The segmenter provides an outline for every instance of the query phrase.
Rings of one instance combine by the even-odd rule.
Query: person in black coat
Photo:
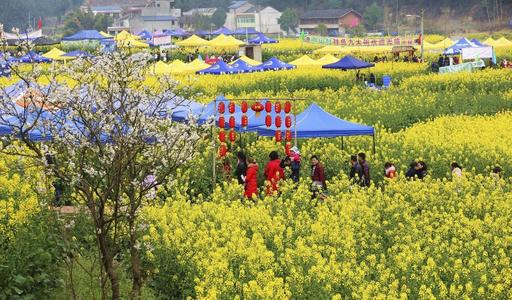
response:
[[[246,155],[242,152],[238,152],[237,155],[238,161],[237,166],[235,171],[235,175],[237,179],[238,183],[243,185],[245,182],[245,178],[247,171],[247,160]]]

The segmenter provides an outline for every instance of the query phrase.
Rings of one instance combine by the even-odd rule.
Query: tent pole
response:
[[[341,146],[342,151],[344,151],[344,138],[342,135],[341,139],[341,143],[342,141]]]
[[[377,153],[376,152],[376,148],[375,144],[376,146],[375,139],[375,133],[372,135],[373,139],[373,154]]]

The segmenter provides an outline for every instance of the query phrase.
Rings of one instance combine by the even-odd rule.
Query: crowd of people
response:
[[[290,179],[295,183],[299,182],[301,166],[302,162],[300,152],[297,147],[293,147],[288,155],[281,159],[277,151],[270,152],[269,159],[263,171],[265,182],[264,190],[267,195],[271,195],[275,192],[279,192],[279,182],[283,180]],[[245,196],[250,199],[259,196],[259,187],[258,183],[259,169],[258,164],[254,158],[247,158],[243,152],[238,152],[237,157],[238,161],[234,174],[239,184],[243,185],[245,190]],[[351,155],[350,160],[350,164],[349,177],[352,184],[360,186],[364,188],[370,187],[371,183],[371,170],[366,158],[366,154],[362,152],[356,155]],[[310,171],[311,185],[310,189],[313,198],[324,199],[327,195],[327,188],[325,170],[318,155],[314,155],[310,157]],[[404,176],[411,180],[423,180],[428,174],[427,164],[423,161],[412,161]],[[395,165],[389,161],[384,164],[384,177],[391,181],[397,178],[397,169]],[[451,173],[453,178],[460,178],[463,174],[463,167],[455,161],[450,166]],[[498,181],[501,177],[502,169],[496,166],[493,170],[493,175]],[[225,172],[231,173],[231,168],[225,168]],[[289,168],[288,172],[284,171]],[[287,179],[286,174],[289,174]]]

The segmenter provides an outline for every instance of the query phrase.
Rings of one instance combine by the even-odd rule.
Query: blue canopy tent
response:
[[[248,40],[248,43],[253,44],[257,44],[274,43],[278,43],[278,40],[275,40],[267,37],[263,34],[262,33],[258,33],[257,37],[253,38]]]
[[[253,68],[259,71],[280,70],[288,70],[296,68],[296,66],[283,62],[278,59],[274,57],[270,58],[270,59],[255,67]]]
[[[226,107],[226,111],[230,101],[223,96],[218,96],[217,98],[206,105],[202,105],[198,103],[191,102],[190,106],[178,111],[172,113],[172,120],[179,122],[186,122],[190,116],[194,116],[200,125],[204,124],[209,120],[219,116],[217,109],[219,103],[223,102]],[[235,121],[235,131],[240,132],[256,132],[257,128],[264,125],[265,115],[256,116],[255,112],[249,109],[247,113],[248,120],[248,124],[247,128],[243,128],[241,121],[243,114],[241,108],[236,104],[234,113]],[[227,111],[224,115],[227,123],[228,122],[230,114]],[[266,102],[262,102],[263,106]]]
[[[211,35],[222,35],[220,34],[228,35],[232,35],[235,33],[229,29],[225,27],[222,27],[218,29],[212,32],[211,31]]]
[[[65,37],[61,40],[66,41],[74,41],[93,40],[102,40],[107,39],[97,31],[95,30],[83,30],[81,31],[76,33],[70,36]]]
[[[24,63],[48,63],[52,61],[51,59],[44,57],[32,51],[30,51],[30,52],[18,58],[18,61]]]
[[[87,58],[93,57],[94,56],[85,51],[79,50],[76,50],[72,51],[62,55],[62,56],[67,57]]]
[[[237,60],[231,64],[232,67],[237,70],[238,73],[247,73],[254,72],[255,70],[255,68],[247,63],[243,60],[241,59],[239,59]]]
[[[3,58],[0,53],[0,77],[10,77],[11,75],[11,71],[9,65],[9,63],[5,60]]]
[[[144,30],[140,32],[136,35],[138,36],[143,40],[147,41],[151,41],[153,39],[153,35],[148,31],[146,30]]]
[[[295,127],[294,129],[296,138],[326,138],[350,136],[367,135],[373,136],[373,148],[375,153],[375,132],[373,127],[357,124],[343,120],[323,110],[322,108],[315,104],[311,104],[304,112],[296,116]],[[274,125],[269,128],[265,126],[258,127],[257,130],[258,135],[270,137],[275,136],[275,132],[279,130],[285,130],[282,128],[277,129]]]
[[[179,37],[181,38],[190,36],[191,34],[184,30],[180,28],[176,28],[178,29],[168,30],[164,30],[164,34],[165,33],[173,37]]]
[[[254,35],[259,34],[261,33],[255,30],[255,29],[251,27],[246,27],[248,28],[239,28],[234,31],[234,35]]]
[[[347,55],[341,59],[337,62],[331,64],[323,65],[322,68],[329,69],[340,69],[345,70],[356,69],[360,69],[372,67],[376,66],[372,63],[368,63],[366,62],[353,57],[354,56]]]
[[[209,31],[202,30],[198,30],[194,32],[195,35],[200,36],[207,36],[211,34]]]
[[[461,54],[463,48],[472,48],[481,47],[465,38],[462,38],[453,45],[445,50],[443,54],[446,55],[456,55]]]
[[[216,75],[229,74],[233,74],[238,73],[238,70],[227,64],[223,61],[218,61],[218,62],[211,66],[203,70],[197,71],[196,74],[203,75],[207,74]]]
[[[478,40],[479,39],[474,38],[470,40],[472,41],[471,42],[480,47],[484,47],[485,45]]]

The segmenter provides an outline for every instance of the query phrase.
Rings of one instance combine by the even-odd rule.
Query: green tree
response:
[[[197,14],[193,14],[192,17],[191,22],[195,30],[210,30],[211,18],[207,16],[199,14],[195,13]]]
[[[326,25],[322,23],[320,23],[319,25],[318,23],[317,29],[317,33],[322,36],[326,36],[328,30]]]
[[[111,17],[104,15],[100,14],[96,15],[90,12],[84,12],[77,10],[66,16],[64,23],[64,34],[71,34],[80,30],[94,29],[100,31],[105,31],[108,27],[112,25],[113,21]]]
[[[287,32],[291,30],[295,32],[295,28],[298,26],[298,22],[299,20],[297,12],[294,9],[288,8],[284,10],[281,16],[278,21],[282,30]]]
[[[215,24],[216,27],[220,27],[224,25],[225,24],[227,13],[226,15],[226,10],[225,10],[221,8],[217,8],[215,12],[213,14],[211,18],[211,23]]]
[[[367,7],[364,13],[364,21],[367,29],[370,30],[376,30],[376,28],[377,24],[383,21],[383,11],[375,1],[374,3]]]

